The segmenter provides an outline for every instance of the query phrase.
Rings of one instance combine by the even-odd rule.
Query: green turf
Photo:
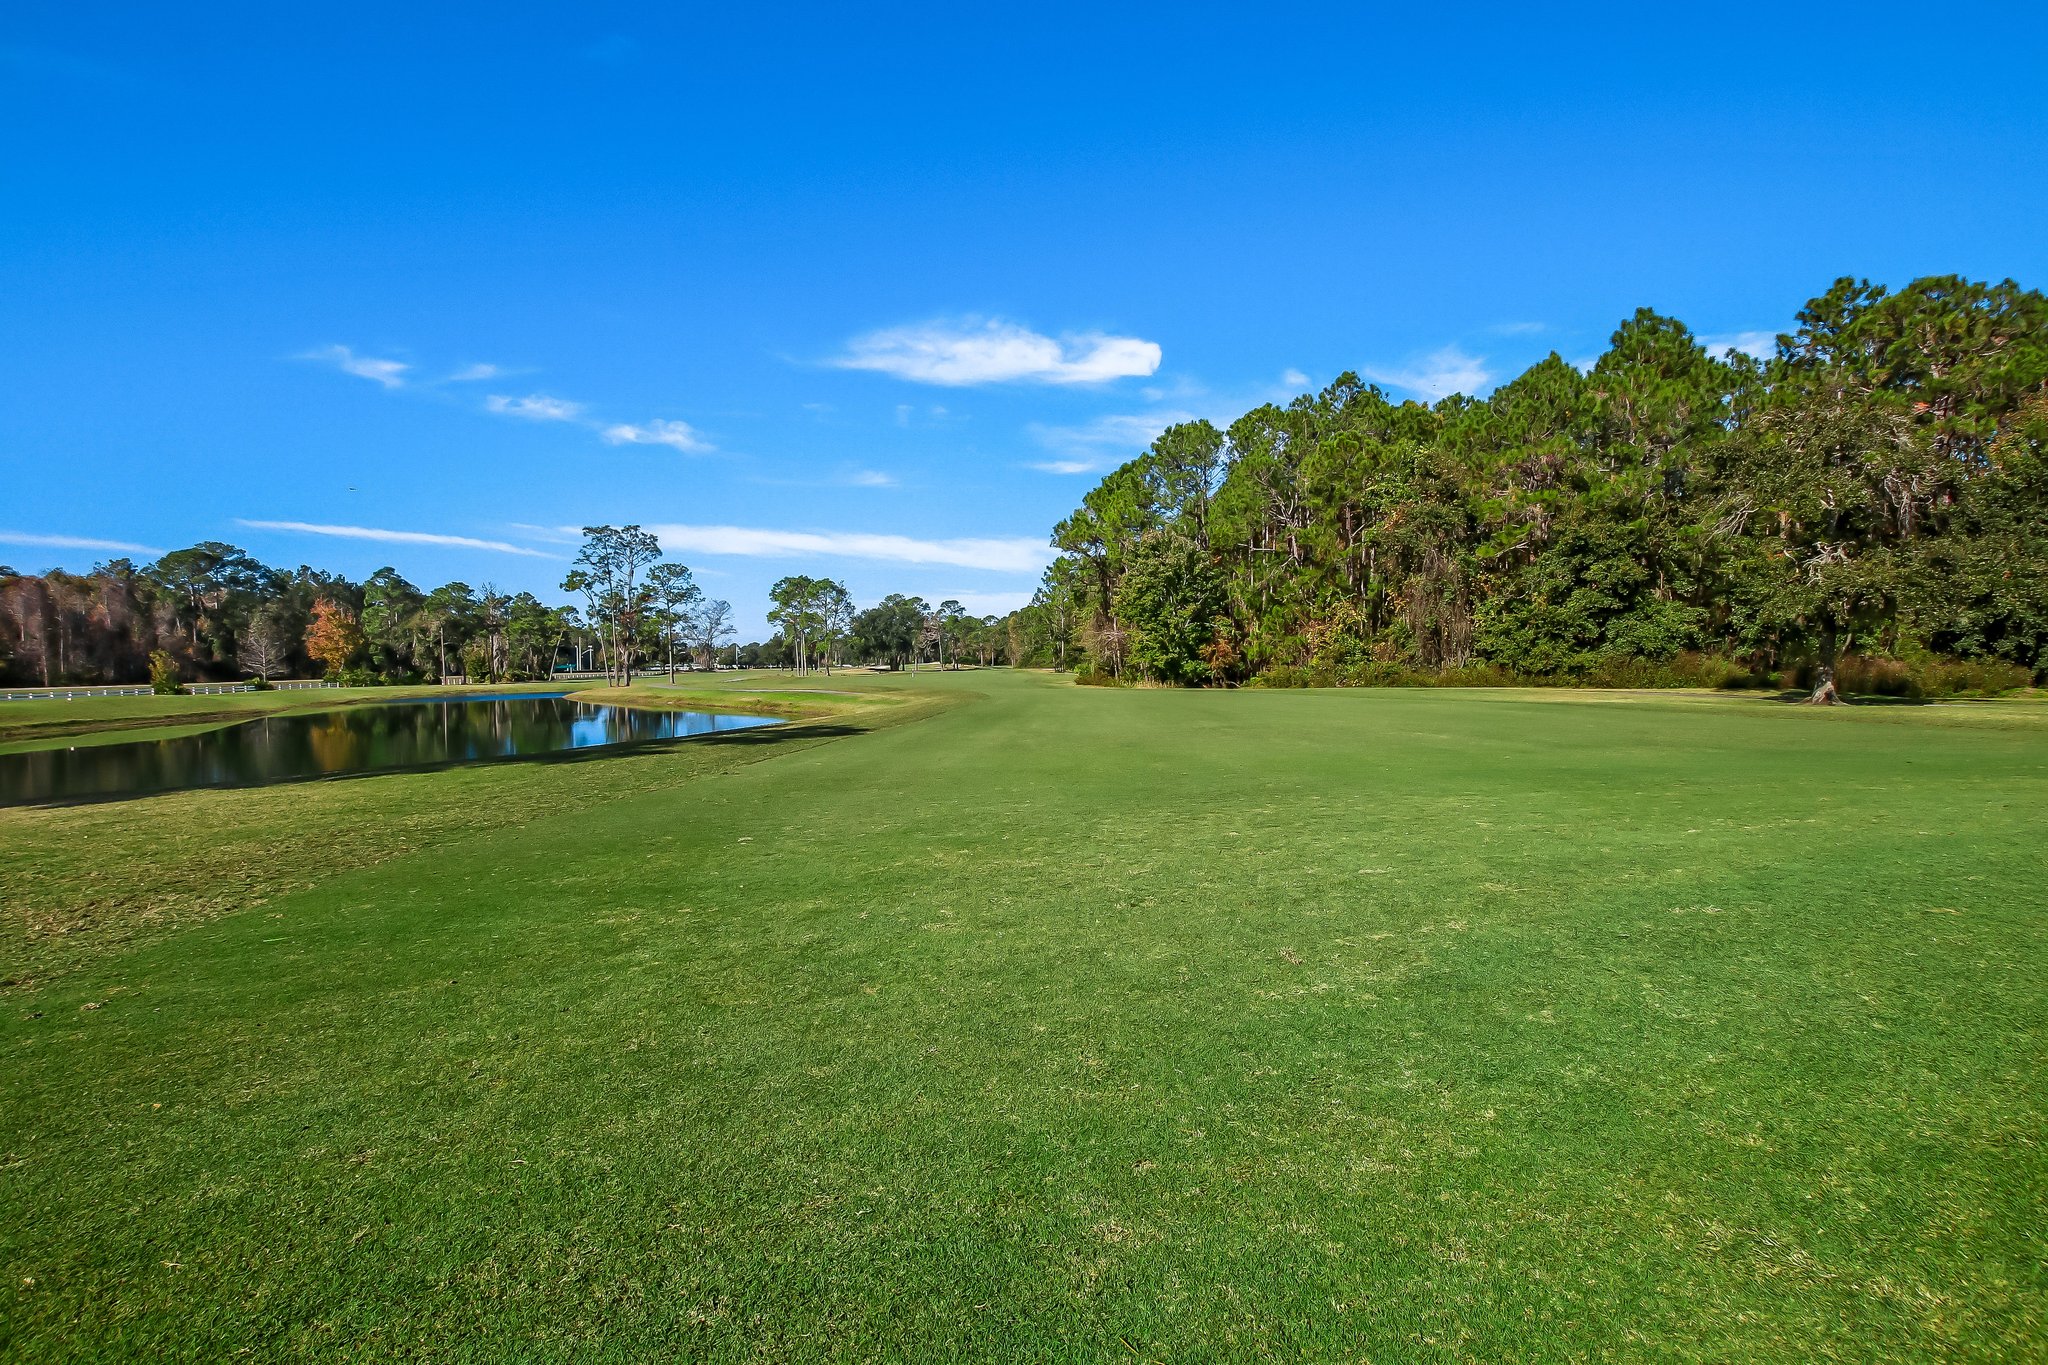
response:
[[[0,814],[0,901],[29,925],[0,1014],[0,1355],[12,1358],[716,1359],[2019,1360],[2046,1353],[2048,930],[2043,918],[2048,708],[2010,704],[1818,712],[1751,699],[1418,691],[1189,693],[1076,688],[1045,676],[973,673],[810,684],[960,703],[872,708],[739,744]],[[236,867],[263,894],[213,890]]]

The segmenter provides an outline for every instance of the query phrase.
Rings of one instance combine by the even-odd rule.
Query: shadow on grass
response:
[[[1920,707],[1928,705],[1994,701],[1998,698],[1964,696],[1927,698],[1855,693],[1843,695],[1835,705],[1855,707]],[[1812,693],[1804,689],[1790,689],[1771,693],[1768,699],[1779,703],[1804,705],[1809,703]]]
[[[763,756],[794,741],[841,738],[865,732],[865,727],[833,722],[782,722],[767,726],[690,736],[633,740],[584,748],[529,754],[494,755],[426,763],[385,766],[337,773],[316,773],[121,791],[87,793],[24,801],[0,802],[0,807],[40,809],[114,802],[197,791],[222,791],[346,781],[402,774],[415,774],[511,764],[575,764],[651,757],[683,746],[764,750]]]
[[[1860,692],[1845,692],[1834,706],[1927,706],[1929,699],[1916,696],[1865,696]],[[1804,706],[1812,701],[1812,693],[1804,688],[1787,688],[1765,696],[1764,700],[1788,706]]]

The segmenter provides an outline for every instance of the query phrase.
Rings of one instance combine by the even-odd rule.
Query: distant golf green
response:
[[[0,980],[0,1356],[9,1359],[868,1360],[2020,1360],[2048,1356],[2048,706],[2025,702],[1816,710],[1745,697],[1520,692],[1112,690],[989,670],[936,676],[726,682],[796,723],[619,755],[0,812]]]

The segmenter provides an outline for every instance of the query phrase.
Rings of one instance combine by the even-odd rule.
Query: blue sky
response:
[[[1235,414],[1355,368],[1405,396],[1484,390],[1551,350],[1582,359],[1637,305],[1657,306],[1725,344],[1774,331],[1839,274],[1894,282],[1941,271],[2048,286],[2048,86],[2032,68],[2048,37],[2042,6],[1813,5],[1795,14],[1653,6],[820,7],[10,4],[0,32],[0,563],[38,570],[224,538],[271,562],[559,592],[566,526],[642,522],[758,635],[767,583],[796,570],[840,576],[863,603],[895,590],[1001,611],[1029,594],[1050,525],[1166,420]]]

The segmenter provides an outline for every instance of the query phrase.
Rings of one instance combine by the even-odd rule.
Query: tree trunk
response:
[[[1822,644],[1822,656],[1817,672],[1815,689],[1807,701],[1812,705],[1831,705],[1843,703],[1835,683],[1835,667],[1837,656],[1837,633],[1831,624],[1823,633]]]

